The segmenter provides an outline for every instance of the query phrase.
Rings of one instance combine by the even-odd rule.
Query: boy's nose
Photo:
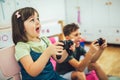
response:
[[[81,39],[82,38],[81,35],[77,36]]]

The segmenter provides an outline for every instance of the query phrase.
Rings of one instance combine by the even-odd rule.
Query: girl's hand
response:
[[[56,54],[61,55],[61,54],[63,50],[63,45],[65,45],[61,42],[57,42],[55,43],[50,45],[45,51],[51,56]]]

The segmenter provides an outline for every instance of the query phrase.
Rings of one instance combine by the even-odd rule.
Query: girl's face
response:
[[[73,32],[68,36],[65,37],[68,39],[73,39],[74,41],[74,43],[79,44],[80,42],[81,36],[81,32],[80,34],[79,29],[77,29],[77,30]]]
[[[26,35],[29,40],[33,40],[39,37],[40,29],[41,25],[40,24],[39,18],[36,12],[35,13],[35,14],[29,17],[24,23],[25,31]]]

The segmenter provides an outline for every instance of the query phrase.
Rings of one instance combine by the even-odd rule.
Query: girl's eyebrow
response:
[[[33,18],[35,16],[31,16],[27,19]]]
[[[33,15],[28,18],[34,18],[36,16],[34,15]],[[39,18],[39,15],[37,15],[37,18]]]
[[[35,19],[34,18],[34,16],[30,16],[27,20]]]

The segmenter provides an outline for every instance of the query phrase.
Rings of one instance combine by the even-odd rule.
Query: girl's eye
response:
[[[34,22],[36,20],[32,19],[30,21]]]

